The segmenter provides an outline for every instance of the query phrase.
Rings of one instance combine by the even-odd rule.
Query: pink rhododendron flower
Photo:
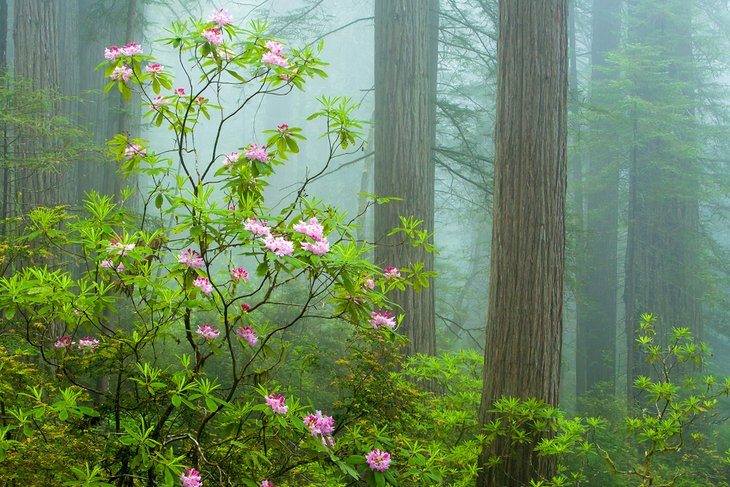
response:
[[[201,105],[208,103],[208,99],[203,96],[198,96],[194,101],[194,103]]]
[[[146,65],[146,70],[152,77],[156,77],[159,74],[164,71],[164,66],[158,63],[154,63],[147,66]]]
[[[183,88],[182,87],[174,90],[174,95],[181,96],[186,96],[185,88]]]
[[[293,230],[299,233],[304,234],[315,240],[319,240],[323,238],[323,227],[318,221],[316,217],[312,217],[308,222],[301,221],[294,225],[293,226]]]
[[[207,278],[202,277],[198,276],[193,282],[193,285],[199,288],[206,296],[210,296],[213,290],[213,286]]]
[[[277,55],[281,55],[282,53],[282,47],[281,43],[274,41],[268,41],[265,43],[265,47],[272,53]]]
[[[54,347],[57,348],[67,348],[74,344],[71,337],[66,335],[59,337],[59,339],[54,343]]]
[[[386,267],[383,271],[383,276],[387,279],[391,279],[400,278],[401,276],[400,271],[396,267],[390,266]]]
[[[125,63],[120,66],[115,67],[109,77],[113,80],[121,81],[125,82],[129,81],[130,78],[133,73],[132,69],[129,69]]]
[[[210,28],[203,31],[201,34],[207,41],[216,46],[222,44],[224,39],[222,33],[219,29],[214,28]]]
[[[368,276],[364,276],[364,280],[362,286],[367,289],[373,290],[375,286],[375,282],[372,278]]]
[[[121,273],[125,268],[125,267],[123,263],[124,262],[120,262],[117,266],[116,268],[116,272],[119,273]]]
[[[207,323],[201,326],[196,329],[196,333],[200,335],[206,339],[214,339],[218,337],[220,332],[218,331],[212,326]]]
[[[266,404],[271,407],[273,412],[277,414],[286,414],[288,410],[288,406],[284,405],[285,399],[283,395],[277,394],[272,394],[266,397]]]
[[[208,22],[216,22],[219,28],[225,25],[230,24],[234,21],[227,9],[223,8],[217,8],[211,13],[208,18]]]
[[[279,55],[272,52],[267,52],[263,54],[261,61],[264,63],[282,67],[286,69],[289,65],[287,60],[283,57]]]
[[[267,480],[263,480],[260,487],[276,487],[273,483]]]
[[[240,155],[237,151],[235,151],[225,156],[224,165],[225,166],[229,166],[237,162]]]
[[[84,353],[89,352],[93,352],[95,348],[99,345],[100,341],[98,339],[87,336],[78,341],[78,346],[81,351],[82,349]]]
[[[255,218],[250,218],[246,220],[244,226],[244,230],[251,232],[255,235],[266,236],[270,236],[270,228],[267,227],[268,223],[265,221],[260,221]]]
[[[379,449],[375,449],[369,453],[366,457],[366,461],[371,469],[383,472],[389,468],[390,464],[390,454],[386,452],[383,452]]]
[[[115,239],[111,239],[111,242],[107,249],[108,252],[116,252],[117,255],[122,255],[122,256],[126,255],[126,252],[134,249],[136,245],[133,243],[129,244],[125,244]]]
[[[152,105],[154,110],[159,110],[159,106],[169,104],[169,101],[165,99],[162,95],[159,95],[152,99]]]
[[[249,304],[244,303],[240,305],[242,306],[241,307],[243,312],[249,312],[251,308]]]
[[[124,157],[127,159],[131,159],[134,157],[142,157],[142,158],[146,157],[146,151],[143,147],[138,144],[134,143],[129,143],[125,149]]]
[[[254,346],[257,343],[258,339],[252,327],[248,326],[238,327],[235,332],[237,336],[241,339],[246,341],[250,346]]]
[[[265,145],[260,148],[257,144],[250,144],[245,153],[245,157],[250,160],[257,160],[261,162],[267,162],[269,156],[266,150],[266,146]]]
[[[281,132],[285,132],[289,130],[289,128],[288,124],[284,123],[282,124],[277,126],[278,131]]]
[[[113,268],[114,266],[114,264],[112,260],[102,260],[100,264],[102,268]]]
[[[330,250],[328,240],[324,238],[313,243],[307,242],[302,242],[301,246],[304,251],[309,251],[315,255],[322,256]]]
[[[314,437],[320,436],[323,444],[327,445],[329,443],[331,447],[334,445],[334,441],[331,436],[334,432],[334,418],[330,416],[324,415],[318,409],[315,414],[312,414],[303,418],[303,423],[307,426]]]
[[[382,310],[379,310],[371,312],[371,319],[367,321],[369,321],[373,328],[378,329],[383,325],[387,326],[392,329],[396,329],[396,321],[394,316],[390,312]]]
[[[123,55],[127,56],[131,56],[143,53],[142,48],[140,45],[134,42],[130,42],[120,49]]]
[[[202,269],[205,265],[204,261],[198,252],[189,248],[187,250],[180,253],[177,257],[179,263],[185,265],[190,268],[195,269]]]
[[[197,470],[193,469],[185,469],[183,473],[180,478],[182,483],[182,487],[202,487],[202,479],[200,474]]]
[[[282,237],[274,237],[270,235],[264,239],[264,243],[266,248],[273,253],[278,256],[291,256],[293,252],[293,242],[289,241]]]
[[[235,269],[231,269],[231,273],[233,280],[238,281],[242,280],[247,281],[249,276],[249,274],[244,268],[240,267],[239,267]]]
[[[114,45],[104,50],[104,55],[105,59],[112,61],[116,60],[118,56],[123,55],[122,51],[118,46]]]

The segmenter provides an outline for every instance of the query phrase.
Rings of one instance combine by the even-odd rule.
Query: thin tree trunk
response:
[[[378,265],[401,267],[423,261],[425,271],[433,271],[433,255],[410,245],[395,245],[401,237],[389,238],[385,237],[393,228],[401,226],[399,216],[412,216],[423,221],[421,229],[432,234],[434,222],[434,162],[432,152],[435,134],[435,107],[438,28],[438,0],[375,0],[375,151],[374,190],[378,196],[403,198],[401,201],[375,207],[374,239],[380,244],[375,250],[375,260]],[[420,292],[410,290],[393,292],[390,297],[401,307],[405,317],[401,330],[409,339],[407,354],[423,353],[433,355],[436,349],[435,334],[434,287],[430,286]]]

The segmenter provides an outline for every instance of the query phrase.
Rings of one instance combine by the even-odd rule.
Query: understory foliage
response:
[[[170,146],[154,147],[133,134],[117,134],[109,143],[109,151],[126,175],[134,175],[140,184],[117,195],[88,194],[82,208],[36,208],[27,214],[11,248],[32,248],[22,266],[8,265],[0,283],[0,307],[3,311],[3,365],[0,435],[0,481],[5,485],[281,485],[410,484],[410,479],[429,474],[428,462],[409,467],[423,447],[415,443],[394,443],[381,420],[370,417],[375,396],[385,384],[410,391],[413,387],[381,370],[363,375],[365,361],[376,360],[400,339],[394,331],[401,319],[386,297],[390,289],[429,285],[417,263],[397,263],[384,271],[365,260],[373,246],[354,239],[355,219],[307,194],[306,189],[334,160],[362,147],[354,105],[346,98],[320,98],[321,109],[308,119],[320,126],[329,149],[323,160],[311,164],[305,179],[289,199],[273,208],[265,202],[267,179],[305,142],[305,130],[283,123],[260,133],[260,140],[229,141],[224,128],[264,96],[282,96],[304,87],[308,79],[325,76],[315,47],[289,48],[266,34],[266,24],[251,22],[247,29],[236,27],[226,9],[218,9],[205,21],[174,23],[163,42],[179,52],[177,73],[144,54],[143,46],[134,43],[106,48],[99,70],[127,100],[138,93],[152,125],[170,131]],[[358,369],[357,377],[342,376],[341,387],[350,387],[349,399],[328,405],[295,395],[296,388],[275,379],[298,329],[308,323],[340,331],[349,344],[340,369]],[[420,222],[404,217],[404,244],[419,231]],[[224,102],[231,85],[243,92],[237,103]],[[215,136],[201,144],[203,127]],[[394,412],[400,402],[396,393],[390,396]],[[371,205],[388,200],[367,196]]]
[[[182,61],[176,76],[133,43],[107,49],[100,70],[127,99],[138,92],[152,125],[171,134],[169,147],[154,147],[132,134],[116,134],[108,147],[124,173],[137,176],[140,185],[115,195],[89,194],[81,207],[36,208],[16,223],[21,231],[0,246],[0,337],[0,484],[10,486],[45,485],[92,486],[349,486],[353,485],[472,486],[476,479],[477,458],[483,444],[499,437],[561,459],[558,477],[534,480],[532,485],[724,485],[729,463],[716,447],[728,433],[713,426],[718,396],[727,395],[730,384],[680,367],[701,367],[708,351],[684,329],[676,329],[666,344],[657,339],[652,316],[644,316],[637,342],[656,374],[635,381],[646,402],[625,415],[625,406],[599,397],[607,414],[601,418],[566,418],[562,412],[538,401],[503,398],[492,406],[500,418],[479,430],[477,418],[483,361],[477,352],[403,358],[404,339],[396,333],[401,313],[387,298],[389,290],[427,286],[429,276],[415,263],[394,263],[382,270],[367,261],[373,246],[354,237],[356,219],[308,195],[306,189],[338,158],[361,148],[356,108],[347,99],[322,97],[320,110],[309,119],[322,125],[328,151],[288,200],[273,207],[267,204],[267,179],[305,144],[305,129],[283,123],[262,132],[259,140],[230,141],[224,127],[262,97],[285,95],[324,73],[315,48],[294,49],[266,35],[266,25],[255,23],[241,30],[222,8],[207,20],[173,24],[165,43],[177,50]],[[399,230],[405,244],[423,244],[419,222],[406,216]],[[223,101],[230,85],[243,92],[238,105]],[[203,126],[214,129],[206,145],[195,145]],[[372,206],[388,199],[367,195]],[[489,468],[499,468],[501,459],[493,458]],[[546,430],[553,436],[537,442]]]

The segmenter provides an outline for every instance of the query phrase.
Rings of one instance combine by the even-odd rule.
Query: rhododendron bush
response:
[[[81,212],[61,207],[36,209],[26,216],[26,231],[17,241],[34,249],[35,258],[0,279],[0,304],[4,312],[4,334],[14,337],[12,348],[37,357],[47,377],[23,388],[12,403],[4,404],[0,438],[0,469],[7,480],[27,479],[49,485],[341,485],[361,479],[373,485],[405,484],[423,472],[409,463],[407,448],[390,441],[382,429],[363,431],[369,420],[362,410],[329,404],[311,404],[283,383],[272,381],[270,372],[286,361],[287,334],[307,322],[335,322],[350,327],[343,339],[359,351],[398,344],[397,326],[403,314],[386,299],[390,290],[426,280],[411,263],[394,263],[385,271],[366,261],[372,245],[354,239],[356,215],[348,215],[307,194],[306,190],[336,158],[360,149],[360,124],[348,99],[321,97],[321,109],[310,117],[312,129],[323,133],[329,149],[323,160],[309,162],[308,175],[288,200],[272,209],[264,199],[270,176],[298,151],[306,133],[281,114],[281,123],[261,132],[256,140],[237,139],[228,124],[261,98],[304,88],[308,79],[325,76],[315,47],[294,48],[266,35],[266,24],[253,22],[243,30],[223,7],[206,19],[173,24],[164,43],[179,52],[180,66],[168,66],[148,55],[149,47],[133,42],[105,49],[98,73],[107,79],[106,91],[117,89],[127,100],[140,98],[152,130],[171,135],[168,146],[154,146],[134,134],[118,134],[109,141],[109,150],[125,175],[137,177],[138,184],[115,195],[88,194]],[[52,473],[18,473],[21,460],[42,456],[40,446],[74,449]],[[224,103],[221,93],[235,86],[242,94],[239,104]],[[63,263],[54,269],[43,260],[50,254]],[[215,136],[201,137],[203,127]],[[372,204],[386,202],[369,195]]]

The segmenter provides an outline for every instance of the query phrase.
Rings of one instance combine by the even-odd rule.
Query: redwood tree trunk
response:
[[[433,255],[411,245],[396,245],[401,237],[385,237],[393,228],[401,226],[399,216],[412,216],[424,221],[421,228],[432,234],[434,207],[434,162],[432,152],[435,133],[435,111],[438,23],[438,0],[375,0],[375,145],[374,189],[377,196],[402,198],[403,200],[375,207],[375,239],[380,245],[375,250],[375,260],[378,265],[401,267],[423,261],[425,271],[433,271]],[[409,290],[391,293],[390,297],[401,307],[405,317],[400,331],[409,338],[408,354],[422,353],[435,355],[435,318],[433,285],[419,293]]]
[[[489,412],[495,400],[505,395],[525,399],[534,397],[553,405],[558,403],[562,330],[566,171],[567,95],[567,0],[502,0],[499,5],[498,73],[493,226],[491,254],[489,309],[485,353],[484,385],[480,410],[480,423],[484,424],[495,417]],[[554,462],[536,455],[529,446],[522,447],[497,440],[485,447],[480,458],[479,486],[507,487],[528,485],[531,478],[550,477],[555,469]],[[500,465],[486,469],[488,459],[500,457]]]
[[[59,89],[58,55],[58,19],[57,10],[61,5],[53,0],[25,0],[15,3],[15,40],[14,72],[18,77],[31,79],[34,89]],[[17,191],[22,194],[20,211],[25,212],[37,206],[52,206],[58,203],[62,178],[58,167],[25,167],[17,171]],[[55,143],[51,137],[45,139],[31,138],[24,140],[21,136],[21,141],[18,145],[18,153],[21,158],[31,161],[35,159],[38,152],[48,152]],[[50,112],[39,116],[53,116]]]

